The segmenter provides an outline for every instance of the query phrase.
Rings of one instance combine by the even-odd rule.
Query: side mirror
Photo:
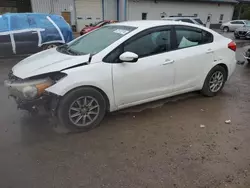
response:
[[[132,52],[126,52],[122,53],[119,57],[119,59],[123,62],[137,62],[138,58],[138,55]]]

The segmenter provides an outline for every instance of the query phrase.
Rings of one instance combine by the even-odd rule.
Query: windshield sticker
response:
[[[117,29],[113,32],[116,33],[124,35],[128,33],[129,31],[121,29]]]

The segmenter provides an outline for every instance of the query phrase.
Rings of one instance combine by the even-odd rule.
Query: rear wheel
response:
[[[229,26],[228,28],[227,26],[223,28],[224,33],[225,32],[229,32]]]
[[[93,88],[89,87],[85,87],[87,88],[82,88],[76,89],[72,91],[65,96],[63,98],[60,102],[58,109],[58,118],[61,124],[72,131],[87,131],[94,128],[99,125],[102,120],[104,117],[106,110],[106,103],[105,99],[101,93],[97,90]]]
[[[225,83],[227,78],[226,79],[227,75],[225,68],[224,68],[221,66],[215,66],[209,73],[206,78],[202,89],[201,91],[203,95],[211,97],[216,95],[217,93],[221,91],[224,86]]]

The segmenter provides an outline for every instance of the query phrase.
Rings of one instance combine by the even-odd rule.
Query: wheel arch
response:
[[[229,70],[227,65],[223,63],[218,63],[220,64],[215,65],[213,68],[216,66],[220,66],[224,68],[226,72],[226,79],[227,81],[228,77]]]
[[[79,86],[72,89],[68,91],[64,94],[64,96],[73,91],[74,90],[84,88],[92,88],[96,90],[101,93],[101,94],[104,98],[107,105],[107,109],[106,109],[109,113],[110,109],[110,100],[107,94],[101,89],[95,86],[89,85],[85,85],[83,86]]]

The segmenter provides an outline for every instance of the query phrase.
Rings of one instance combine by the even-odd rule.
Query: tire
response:
[[[224,32],[229,32],[229,27],[225,26],[223,29]]]
[[[67,128],[72,132],[88,131],[98,126],[103,119],[105,115],[107,107],[106,101],[103,95],[97,90],[93,88],[89,87],[83,87],[85,88],[80,88],[73,90],[67,94],[60,100],[57,112],[57,116],[60,124]],[[93,121],[90,123],[91,117]],[[94,107],[98,105],[100,107]],[[73,118],[76,114],[78,115]],[[81,109],[79,108],[81,104]],[[79,118],[82,116],[81,120]],[[89,110],[92,109],[92,111]],[[84,123],[85,120],[85,125]]]
[[[209,97],[212,97],[218,94],[223,88],[227,78],[227,73],[225,69],[221,66],[215,66],[208,74],[205,80],[203,87],[201,91],[202,94]],[[218,83],[217,87],[213,86],[213,84],[216,85],[214,84]],[[218,79],[218,78],[222,76],[222,79]],[[217,77],[216,76],[216,74],[219,75],[221,75]],[[216,78],[215,80],[215,76]],[[213,81],[214,83],[212,83]],[[218,80],[220,81],[217,81]]]
[[[46,50],[54,48],[61,45],[61,44],[56,43],[52,44],[54,43],[50,44],[47,44],[42,46],[42,50]]]

